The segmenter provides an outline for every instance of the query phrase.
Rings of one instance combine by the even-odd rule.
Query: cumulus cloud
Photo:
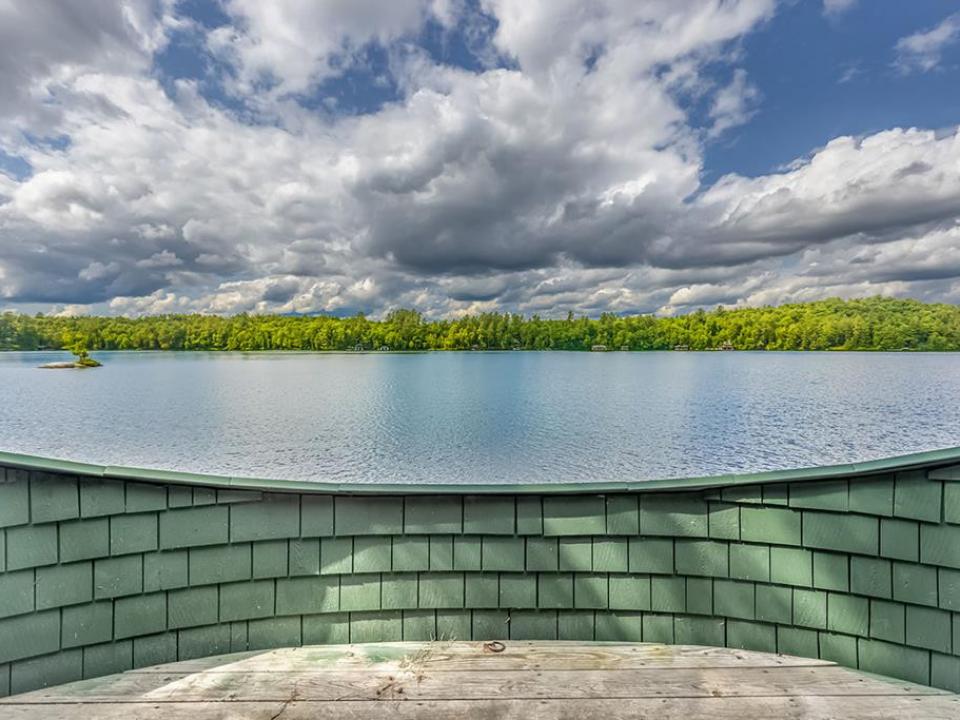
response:
[[[902,73],[927,72],[935,69],[939,66],[944,49],[960,39],[960,13],[954,13],[929,30],[921,31],[899,39],[895,46],[896,58],[895,65]]]
[[[0,3],[0,11],[31,33],[57,7],[62,49],[39,46],[35,56],[0,47],[0,68],[11,69],[0,121],[17,132],[0,136],[0,149],[25,158],[32,172],[22,179],[0,175],[0,296],[5,304],[120,313],[209,312],[378,313],[396,306],[415,306],[432,316],[501,309],[557,315],[573,312],[682,312],[695,306],[876,293],[949,294],[960,272],[953,250],[960,207],[960,144],[955,133],[899,128],[862,137],[840,137],[776,173],[752,178],[731,175],[704,186],[702,172],[705,148],[748,120],[763,100],[738,61],[737,42],[771,18],[773,0],[604,0],[587,4],[570,0],[403,0],[389,4],[226,1],[224,26],[199,29],[172,1],[91,4],[90,18],[74,26],[61,19],[70,3]],[[347,78],[371,46],[387,55],[397,98],[379,108],[352,115],[314,112],[304,98],[331,77]],[[211,97],[197,81],[164,77],[151,59],[185,26],[217,57],[222,94]],[[437,58],[416,40],[426,27],[471,38],[478,62],[470,68]],[[52,142],[26,138],[40,112]],[[707,110],[699,123],[681,97],[693,94]],[[727,84],[708,80],[705,67],[727,67]]]
[[[847,12],[857,5],[858,0],[823,0],[823,13],[829,17],[837,17]]]

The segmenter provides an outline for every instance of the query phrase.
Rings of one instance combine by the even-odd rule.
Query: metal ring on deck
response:
[[[488,641],[483,644],[483,648],[484,652],[495,653],[502,653],[505,649],[505,644],[499,641]]]

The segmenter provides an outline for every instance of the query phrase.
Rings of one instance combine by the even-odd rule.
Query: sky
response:
[[[61,314],[286,313],[378,316],[395,307],[411,307],[435,318],[497,310],[545,316],[654,313],[669,315],[722,304],[731,307],[881,295],[960,303],[960,3],[948,0],[358,0],[0,0],[0,310]]]

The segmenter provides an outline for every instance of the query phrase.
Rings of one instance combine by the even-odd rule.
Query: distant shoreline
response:
[[[593,319],[568,313],[564,320],[505,313],[485,313],[447,319],[428,319],[415,310],[393,310],[377,321],[360,314],[352,317],[269,315],[175,315],[132,318],[99,316],[62,317],[0,313],[0,348],[20,350],[56,349],[80,345],[90,352],[108,350],[236,351],[327,351],[350,352],[559,350],[568,351],[700,351],[721,350],[756,351],[960,351],[960,306],[878,297],[859,300],[829,300],[774,307],[702,310],[680,316],[629,315],[605,314]]]

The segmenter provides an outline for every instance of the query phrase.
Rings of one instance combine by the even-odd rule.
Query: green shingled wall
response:
[[[227,652],[303,644],[432,639],[552,639],[703,644],[819,657],[866,670],[960,692],[960,481],[960,471],[940,466],[863,477],[650,493],[639,490],[601,494],[373,495],[286,493],[155,483],[0,467],[0,695],[141,666]]]

